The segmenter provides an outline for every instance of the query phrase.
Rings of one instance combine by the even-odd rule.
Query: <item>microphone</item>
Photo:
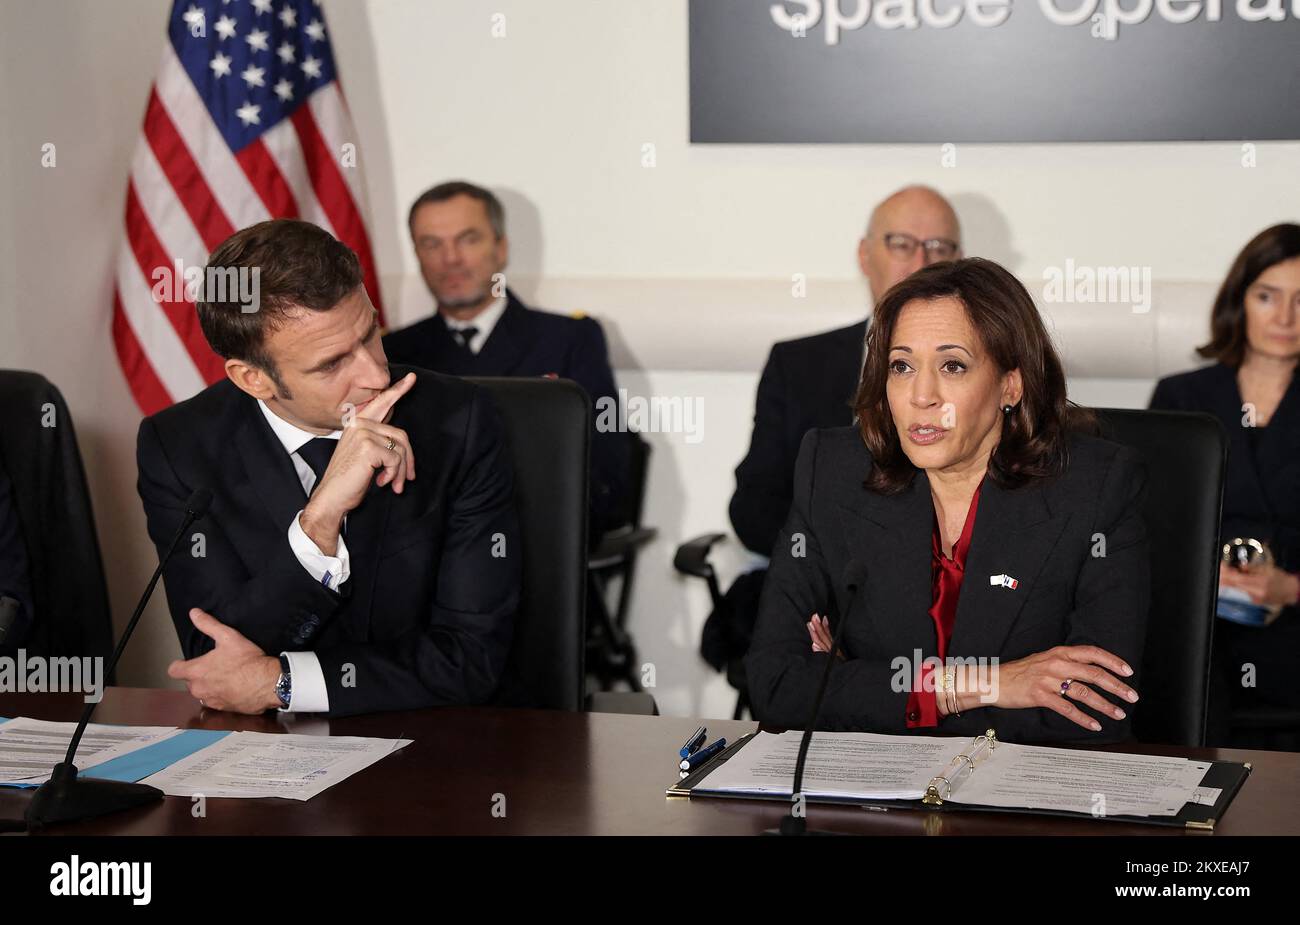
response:
[[[846,586],[848,592],[845,605],[842,609],[833,634],[832,645],[814,701],[810,715],[802,736],[796,762],[792,788],[792,797],[802,792],[804,770],[814,728],[819,717],[832,669],[835,663],[845,625],[854,600],[865,575],[857,571],[856,564],[847,576]],[[806,815],[796,815],[792,809],[791,814],[781,820],[779,835],[801,836],[809,834],[807,830]]]
[[[17,622],[20,603],[15,598],[4,596],[0,598],[0,647],[4,646],[7,637]]]
[[[161,790],[144,784],[79,777],[74,761],[76,751],[97,703],[87,703],[62,763],[55,765],[50,778],[35,791],[24,815],[28,828],[37,828],[52,823],[73,821],[114,812],[159,800],[164,796]],[[187,500],[185,516],[154,572],[103,673],[104,678],[112,677],[117,664],[165,567],[188,529],[205,515],[212,500],[211,491],[201,488],[193,491]]]

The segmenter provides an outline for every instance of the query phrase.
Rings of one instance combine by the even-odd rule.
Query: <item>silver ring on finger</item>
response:
[[[1075,681],[1072,679],[1068,679],[1061,682],[1059,694],[1063,697],[1067,696],[1068,690]]]
[[[391,437],[387,440],[385,448],[389,451],[394,450],[396,445]]]

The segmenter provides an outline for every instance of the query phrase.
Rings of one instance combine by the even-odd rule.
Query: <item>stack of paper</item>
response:
[[[0,724],[0,784],[40,784],[49,778],[55,764],[62,762],[77,723],[50,722],[27,718],[14,718]],[[75,759],[76,766],[83,770],[131,753],[177,735],[181,731],[175,727],[156,727],[89,724],[80,742]]]
[[[159,788],[168,795],[190,797],[198,795],[214,798],[254,798],[275,797],[305,801],[410,743],[408,739],[391,740],[359,737],[301,735],[234,732],[213,744],[144,779],[143,783]]]

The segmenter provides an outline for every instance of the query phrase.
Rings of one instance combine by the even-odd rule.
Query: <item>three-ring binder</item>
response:
[[[999,777],[1001,760],[994,759],[994,751],[1013,750],[1006,755],[1013,765],[1018,744],[1001,742],[992,728],[974,738],[961,754],[953,758],[938,776],[930,778],[928,786],[908,797],[873,797],[850,792],[810,794],[807,802],[924,811],[930,820],[949,810],[1021,813],[1166,826],[1213,831],[1251,772],[1251,765],[1228,761],[1210,761],[1198,786],[1220,791],[1213,805],[1188,801],[1177,814],[1137,815],[1114,813],[1099,816],[1091,811],[1037,808],[1028,802],[997,805],[973,802],[958,791],[963,777],[988,764],[983,773]],[[789,801],[789,792],[778,789],[743,789],[713,786],[713,776],[746,747],[767,739],[766,752],[776,751],[770,741],[779,737],[773,733],[757,731],[747,734],[683,779],[676,780],[665,792],[670,797]],[[861,734],[826,732],[823,737],[853,739]],[[910,736],[877,736],[873,738],[908,742]],[[1064,749],[1086,755],[1092,749]],[[1126,757],[1139,757],[1144,751]]]
[[[922,804],[933,806],[942,806],[944,802],[951,794],[955,778],[964,772],[973,774],[976,764],[976,760],[985,758],[995,750],[997,743],[995,730],[990,728],[983,734],[976,737],[964,752],[955,757],[941,775],[936,776],[931,779],[922,798]]]

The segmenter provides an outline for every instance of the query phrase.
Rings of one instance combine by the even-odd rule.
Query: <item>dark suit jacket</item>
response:
[[[920,470],[905,493],[887,498],[862,486],[872,460],[855,427],[813,431],[806,436],[796,468],[794,503],[775,548],[747,666],[750,694],[756,719],[773,725],[803,729],[828,655],[813,653],[805,625],[812,613],[832,614],[832,631],[846,607],[843,647],[848,660],[834,666],[818,728],[906,734],[907,690],[895,690],[894,678],[914,676],[917,648],[923,658],[938,654],[931,616],[933,507],[927,475]],[[1059,477],[1007,491],[986,478],[983,485],[948,654],[951,658],[998,657],[1003,664],[1060,645],[1098,645],[1140,670],[1149,598],[1148,546],[1139,508],[1145,471],[1131,450],[1095,437],[1072,436],[1068,470]],[[1110,741],[1128,737],[1130,722],[1101,717],[1103,732],[1093,733],[1044,708],[1006,709],[983,707],[943,718],[937,728],[915,730],[923,734],[978,734],[991,726],[1006,741]],[[1019,581],[1016,590],[990,585],[989,576],[1006,574]],[[1105,558],[1092,556],[1097,533],[1106,537]],[[793,556],[795,533],[804,535],[806,556]],[[1141,674],[1125,680],[1141,693]],[[907,658],[908,669],[900,671],[895,658]],[[849,585],[859,586],[850,604]]]
[[[620,406],[601,325],[591,317],[573,317],[528,308],[513,292],[507,290],[507,307],[478,354],[471,354],[459,345],[439,314],[387,335],[383,342],[389,361],[412,365],[455,376],[494,376],[517,377],[554,376],[570,379],[582,386],[593,402],[593,428],[598,419],[600,399],[606,399],[615,410]],[[623,521],[629,470],[629,447],[626,433],[594,431],[591,456],[592,541],[604,530]]]
[[[730,519],[738,538],[748,549],[765,556],[769,555],[791,505],[795,463],[804,434],[811,429],[851,425],[853,418],[852,401],[861,372],[867,322],[800,339],[774,344],[758,385],[751,445],[747,454],[735,471],[736,489],[729,506]]]
[[[1294,377],[1269,423],[1259,434],[1259,459],[1252,453],[1248,429],[1243,426],[1243,401],[1238,388],[1235,369],[1224,363],[1164,378],[1157,385],[1150,404],[1153,409],[1209,412],[1222,420],[1229,439],[1228,463],[1225,481],[1222,520],[1224,537],[1249,536],[1269,541],[1280,566],[1292,572],[1300,571],[1300,376]]]
[[[400,494],[373,485],[364,501],[348,515],[345,538],[351,559],[351,578],[336,593],[320,585],[295,558],[286,531],[307,500],[292,463],[253,399],[225,380],[143,421],[138,436],[139,488],[151,536],[161,554],[182,520],[186,498],[196,488],[209,488],[214,495],[209,514],[192,529],[205,537],[206,556],[195,558],[192,538],[186,537],[164,573],[168,602],[187,659],[211,650],[212,642],[193,627],[187,610],[200,606],[271,654],[308,649],[317,653],[327,686],[331,715],[487,701],[494,692],[506,661],[520,585],[517,526],[512,494],[513,475],[499,418],[487,392],[456,379],[419,370],[416,386],[396,404],[390,423],[407,431],[417,460],[417,478]],[[494,556],[496,537],[504,538],[506,556]],[[393,366],[394,381],[408,370]]]
[[[5,644],[0,651],[16,650],[24,645],[29,633],[34,617],[30,579],[26,547],[17,510],[13,503],[11,484],[5,471],[0,467],[0,596],[7,596],[19,601],[19,611],[17,621],[8,631]]]
[[[1252,537],[1268,542],[1280,567],[1291,572],[1300,572],[1300,377],[1295,375],[1267,426],[1256,432],[1258,452],[1252,451],[1251,433],[1243,424],[1243,404],[1233,367],[1217,364],[1165,378],[1158,383],[1150,403],[1153,409],[1209,412],[1221,420],[1230,439],[1223,499],[1221,538]],[[1268,627],[1246,627],[1219,620],[1214,628],[1215,672],[1210,714],[1211,742],[1224,741],[1232,701],[1248,706],[1257,701],[1299,708],[1300,698],[1294,679],[1300,660],[1300,607],[1288,606]],[[1256,688],[1241,687],[1241,665],[1251,662],[1256,668]]]

